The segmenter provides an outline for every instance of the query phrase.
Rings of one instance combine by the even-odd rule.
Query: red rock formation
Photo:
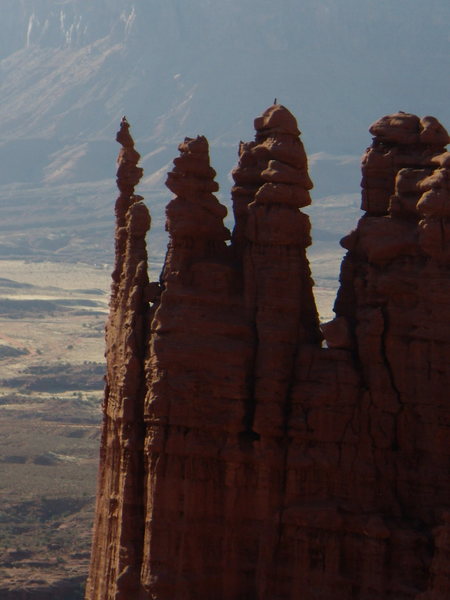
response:
[[[348,252],[343,262],[335,320],[322,327],[327,345],[322,347],[305,249],[310,242],[309,219],[298,210],[310,202],[306,158],[295,119],[283,106],[273,105],[255,121],[256,141],[241,144],[233,194],[236,223],[230,247],[223,221],[226,211],[212,194],[217,188],[205,138],[185,139],[166,184],[177,195],[166,208],[170,244],[161,280],[162,294],[149,312],[150,287],[146,278],[144,235],[149,218],[134,219],[134,211],[145,211],[128,186],[119,199],[116,266],[107,336],[108,375],[97,521],[87,600],[238,600],[443,600],[449,597],[449,559],[450,463],[447,358],[450,352],[449,218],[449,161],[444,149],[449,137],[437,120],[401,113],[382,118],[370,128],[376,139],[363,160],[363,203],[367,211],[355,230],[342,241]]]
[[[342,282],[335,308],[338,316],[347,322],[359,371],[361,375],[361,396],[358,404],[360,437],[353,453],[354,469],[365,470],[366,487],[361,498],[355,493],[352,501],[359,501],[365,512],[382,518],[388,532],[383,550],[385,564],[388,554],[402,562],[402,569],[396,569],[396,564],[386,564],[383,579],[370,581],[372,598],[396,597],[413,598],[426,588],[432,552],[431,531],[439,523],[450,497],[450,488],[448,479],[449,453],[443,427],[447,420],[448,375],[445,365],[450,337],[446,327],[449,297],[445,209],[443,205],[446,175],[438,167],[445,164],[445,155],[436,154],[449,139],[442,127],[432,118],[420,119],[407,114],[407,124],[401,132],[396,115],[380,120],[371,130],[384,138],[402,142],[403,163],[414,164],[414,168],[398,170],[390,188],[389,216],[376,216],[370,211],[361,219],[355,232],[342,241],[349,252],[344,260],[341,277]],[[417,157],[418,147],[427,157],[422,166]],[[369,591],[358,590],[361,598],[370,597]],[[420,138],[424,131],[427,145],[425,151]],[[429,133],[425,125],[433,123],[434,133]],[[417,143],[417,126],[421,132]]]
[[[374,136],[372,146],[367,149],[362,161],[362,209],[371,215],[385,215],[390,211],[392,215],[401,210],[408,212],[408,206],[412,206],[413,213],[415,201],[408,203],[408,197],[404,198],[406,205],[399,205],[397,197],[393,196],[394,182],[400,169],[408,169],[402,181],[398,183],[402,191],[408,192],[414,184],[414,178],[423,178],[423,173],[434,169],[431,160],[434,155],[441,153],[448,142],[448,133],[434,117],[425,117],[421,119],[415,115],[400,112],[395,114],[386,116],[377,121],[370,127],[370,131]]]
[[[180,277],[189,276],[190,267],[193,262],[210,258],[215,259],[223,257],[226,252],[225,240],[230,239],[230,234],[223,224],[223,219],[228,212],[212,193],[218,190],[218,185],[214,180],[216,173],[209,163],[209,147],[205,137],[198,137],[195,139],[185,138],[184,142],[179,146],[180,156],[174,160],[174,169],[168,174],[166,185],[176,196],[168,205],[166,210],[167,220],[166,228],[170,236],[169,246],[163,273],[163,280],[167,281]]]
[[[257,339],[252,377],[254,407],[255,411],[253,427],[258,434],[278,437],[285,431],[293,364],[299,345],[308,342],[320,342],[318,318],[312,293],[312,282],[304,248],[311,244],[309,218],[298,210],[311,202],[308,190],[313,187],[308,175],[306,154],[300,139],[296,120],[288,110],[280,105],[273,105],[255,121],[256,141],[247,152],[254,156],[260,169],[261,184],[247,210],[245,237],[246,241],[244,264],[245,298],[248,314],[254,326]],[[242,169],[241,164],[234,172],[234,177],[239,179]]]
[[[430,572],[431,573],[429,590],[418,596],[417,600],[441,600],[448,598],[450,587],[450,514],[445,512],[442,516],[442,521],[439,527],[434,530],[434,554],[431,565]]]
[[[142,557],[143,519],[143,403],[145,392],[145,378],[143,368],[149,325],[149,290],[145,236],[150,226],[150,215],[140,196],[134,195],[134,189],[142,175],[142,169],[136,166],[140,158],[129,132],[129,125],[124,117],[116,139],[122,146],[118,159],[117,183],[120,193],[116,203],[116,248],[109,318],[106,327],[106,355],[107,367],[99,477],[92,560],[87,589],[87,598],[136,597],[139,584],[139,575]]]
[[[219,596],[233,597],[242,587],[242,568],[234,550],[244,543],[243,532],[234,527],[237,519],[235,490],[230,477],[236,468],[234,454],[239,455],[238,439],[244,425],[248,383],[246,377],[252,356],[252,331],[244,315],[242,296],[229,249],[224,242],[230,235],[221,222],[227,211],[211,193],[217,189],[208,160],[208,146],[204,137],[186,141],[180,146],[181,156],[174,161],[174,170],[168,175],[167,186],[178,195],[167,207],[167,226],[170,236],[169,250],[163,272],[164,293],[153,321],[149,360],[147,364],[148,390],[144,414],[147,430],[145,453],[147,464],[147,520],[142,579],[147,598],[171,598],[208,597],[214,589]],[[229,577],[232,569],[237,575]],[[230,570],[223,568],[229,562]]]

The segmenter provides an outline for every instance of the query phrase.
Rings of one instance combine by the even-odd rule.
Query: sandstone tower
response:
[[[310,203],[307,161],[295,118],[285,107],[274,104],[255,120],[255,141],[241,143],[232,192],[235,227],[231,234],[222,222],[227,212],[214,195],[217,190],[205,137],[185,138],[166,183],[175,196],[167,208],[168,252],[159,283],[148,282],[145,235],[150,225],[148,210],[133,190],[142,173],[126,119],[117,137],[123,148],[119,156],[115,270],[107,335],[107,379],[97,508],[91,568],[86,600],[440,600],[450,599],[450,369],[450,154],[444,151],[450,137],[436,119],[402,113],[386,116],[372,125],[373,143],[363,157],[363,218],[342,243],[346,249],[333,322],[319,326],[306,250],[311,241],[309,219],[300,209]]]

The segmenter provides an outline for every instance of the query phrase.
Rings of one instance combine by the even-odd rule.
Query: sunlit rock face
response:
[[[118,136],[122,149],[119,157],[115,271],[107,333],[107,374],[96,525],[86,600],[300,600],[443,600],[449,593],[450,451],[448,441],[449,411],[448,405],[450,338],[449,230],[450,206],[448,134],[436,119],[400,113],[383,117],[370,128],[375,140],[363,158],[363,218],[342,243],[346,250],[333,321],[319,326],[306,250],[311,241],[309,218],[299,210],[310,203],[311,182],[296,120],[286,108],[276,103],[255,120],[255,140],[241,143],[232,192],[235,227],[231,234],[222,222],[227,212],[214,195],[217,187],[205,137],[185,138],[166,183],[174,195],[166,210],[170,243],[159,283],[148,283],[144,236],[150,224],[148,212],[134,188],[141,175],[128,123],[123,119]]]

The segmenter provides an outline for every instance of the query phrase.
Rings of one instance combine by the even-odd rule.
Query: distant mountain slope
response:
[[[252,138],[252,119],[277,98],[297,115],[307,150],[314,155],[315,198],[359,191],[358,157],[369,142],[368,125],[382,114],[400,109],[421,114],[433,114],[450,126],[450,45],[449,41],[450,5],[447,0],[430,0],[426,5],[416,0],[363,0],[279,0],[228,0],[222,3],[211,0],[95,0],[2,0],[2,18],[0,22],[1,91],[0,120],[0,204],[10,203],[1,186],[18,182],[31,188],[46,203],[46,189],[82,182],[113,181],[117,149],[113,138],[122,114],[129,118],[147,177],[144,188],[161,191],[163,175],[176,151],[176,145],[186,135],[206,134],[211,143],[212,163],[217,170],[224,199],[228,198],[228,173],[235,161],[238,140]]]
[[[180,0],[95,0],[5,0],[0,30],[2,65],[0,123],[3,144],[8,140],[46,139],[43,154],[56,152],[63,146],[110,139],[120,117],[125,111],[139,136],[158,145],[202,130],[215,144],[235,144],[240,135],[250,134],[252,117],[277,97],[297,114],[311,151],[360,152],[368,124],[384,112],[400,109],[434,113],[445,122],[450,117],[449,42],[450,6],[446,0],[432,0],[425,5],[415,0],[360,2],[353,0],[283,0],[275,4],[267,0],[229,0],[222,4],[207,0],[191,0],[188,5]],[[99,156],[99,171],[103,177],[104,167]],[[89,151],[80,149],[80,157]],[[82,171],[71,177],[83,177]]]

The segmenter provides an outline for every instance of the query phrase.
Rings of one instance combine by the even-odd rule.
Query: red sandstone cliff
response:
[[[217,188],[205,138],[185,139],[166,183],[175,196],[166,209],[169,246],[160,286],[148,283],[144,237],[149,224],[148,212],[133,191],[141,173],[125,121],[118,138],[124,147],[120,157],[116,239],[117,251],[107,335],[108,374],[94,549],[86,599],[93,600],[442,600],[450,598],[449,526],[450,492],[449,398],[450,308],[450,204],[448,134],[436,119],[399,113],[382,118],[370,128],[375,139],[363,158],[363,218],[342,244],[347,248],[333,321],[321,327],[327,343],[323,348],[305,248],[310,244],[310,220],[298,209],[310,203],[306,157],[294,117],[283,106],[273,105],[255,121],[255,142],[241,143],[232,196],[236,222],[232,237],[222,223],[227,210],[213,196]]]

